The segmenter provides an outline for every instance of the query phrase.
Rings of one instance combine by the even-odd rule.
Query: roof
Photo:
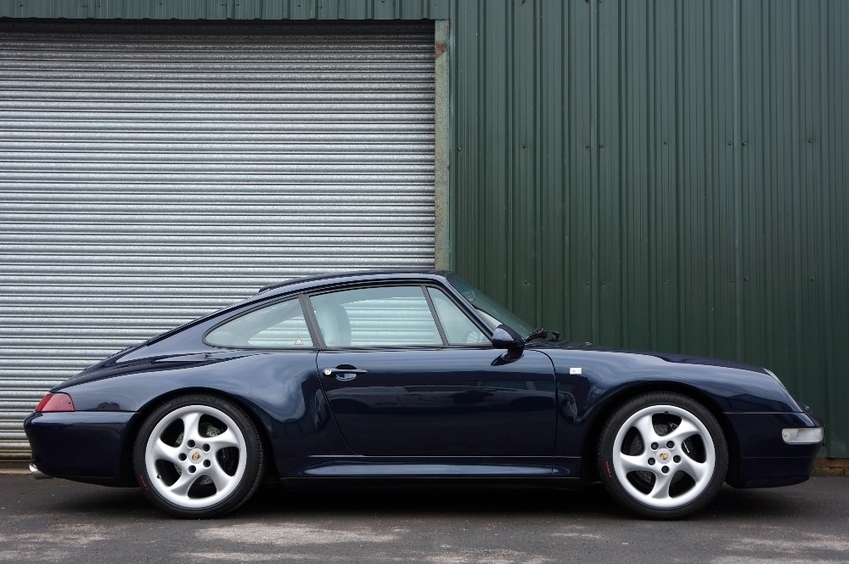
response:
[[[298,278],[265,286],[258,291],[258,295],[273,290],[292,290],[302,286],[312,285],[317,282],[329,282],[337,279],[341,282],[348,282],[353,278],[360,278],[364,281],[387,276],[397,276],[402,278],[431,277],[445,277],[450,271],[438,270],[412,269],[385,269],[383,270],[370,270],[333,273],[302,278]]]

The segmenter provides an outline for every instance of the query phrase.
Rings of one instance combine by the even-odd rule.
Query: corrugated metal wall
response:
[[[0,456],[25,455],[28,448],[21,423],[47,389],[109,354],[249,295],[272,281],[336,270],[396,267],[434,267],[434,25],[281,26],[272,24],[244,26],[150,24],[100,25],[37,24],[0,21],[0,362]]]
[[[118,19],[191,20],[255,19],[268,20],[398,20],[447,19],[450,0],[180,0],[176,1],[144,0],[0,0],[0,16],[19,18]]]
[[[563,329],[568,337],[611,345],[671,350],[743,360],[772,367],[799,398],[813,405],[827,420],[828,455],[849,457],[849,385],[844,368],[849,365],[849,204],[846,186],[849,146],[849,6],[844,0],[306,0],[160,3],[156,0],[124,0],[80,3],[67,0],[0,0],[0,13],[13,17],[134,18],[451,19],[451,156],[452,262],[458,271],[539,324]]]
[[[764,365],[774,370],[795,395],[827,419],[828,455],[849,457],[849,377],[849,123],[849,3],[842,0],[820,1],[659,0],[481,1],[456,3],[452,11],[454,135],[453,170],[455,266],[460,273],[541,326],[564,329],[566,337],[610,345],[710,355]]]

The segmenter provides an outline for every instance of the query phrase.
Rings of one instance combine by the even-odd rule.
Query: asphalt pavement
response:
[[[411,487],[311,486],[294,490],[267,486],[239,510],[221,519],[203,521],[174,519],[152,507],[138,489],[114,489],[59,480],[35,481],[27,475],[0,472],[0,562],[84,562],[88,564],[126,562],[156,562],[217,563],[221,562],[376,563],[417,562],[440,564],[539,564],[551,562],[754,563],[849,562],[849,478],[820,476],[795,487],[761,490],[734,490],[726,486],[708,509],[688,519],[670,523],[634,519],[619,508],[598,485],[574,492],[544,488],[522,489],[422,486]]]

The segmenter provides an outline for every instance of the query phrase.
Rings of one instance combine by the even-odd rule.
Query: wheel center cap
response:
[[[671,458],[671,453],[666,450],[662,450],[658,452],[657,456],[658,460],[662,463],[667,463]]]
[[[194,450],[190,455],[190,460],[194,463],[196,463],[201,460],[202,456],[202,453],[198,450]]]

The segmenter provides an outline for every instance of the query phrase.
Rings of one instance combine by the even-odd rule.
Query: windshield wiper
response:
[[[527,343],[533,340],[542,339],[550,341],[559,341],[561,334],[560,332],[550,331],[544,328],[540,328],[531,332],[528,337],[524,339],[524,342]],[[551,336],[548,336],[550,332]]]

